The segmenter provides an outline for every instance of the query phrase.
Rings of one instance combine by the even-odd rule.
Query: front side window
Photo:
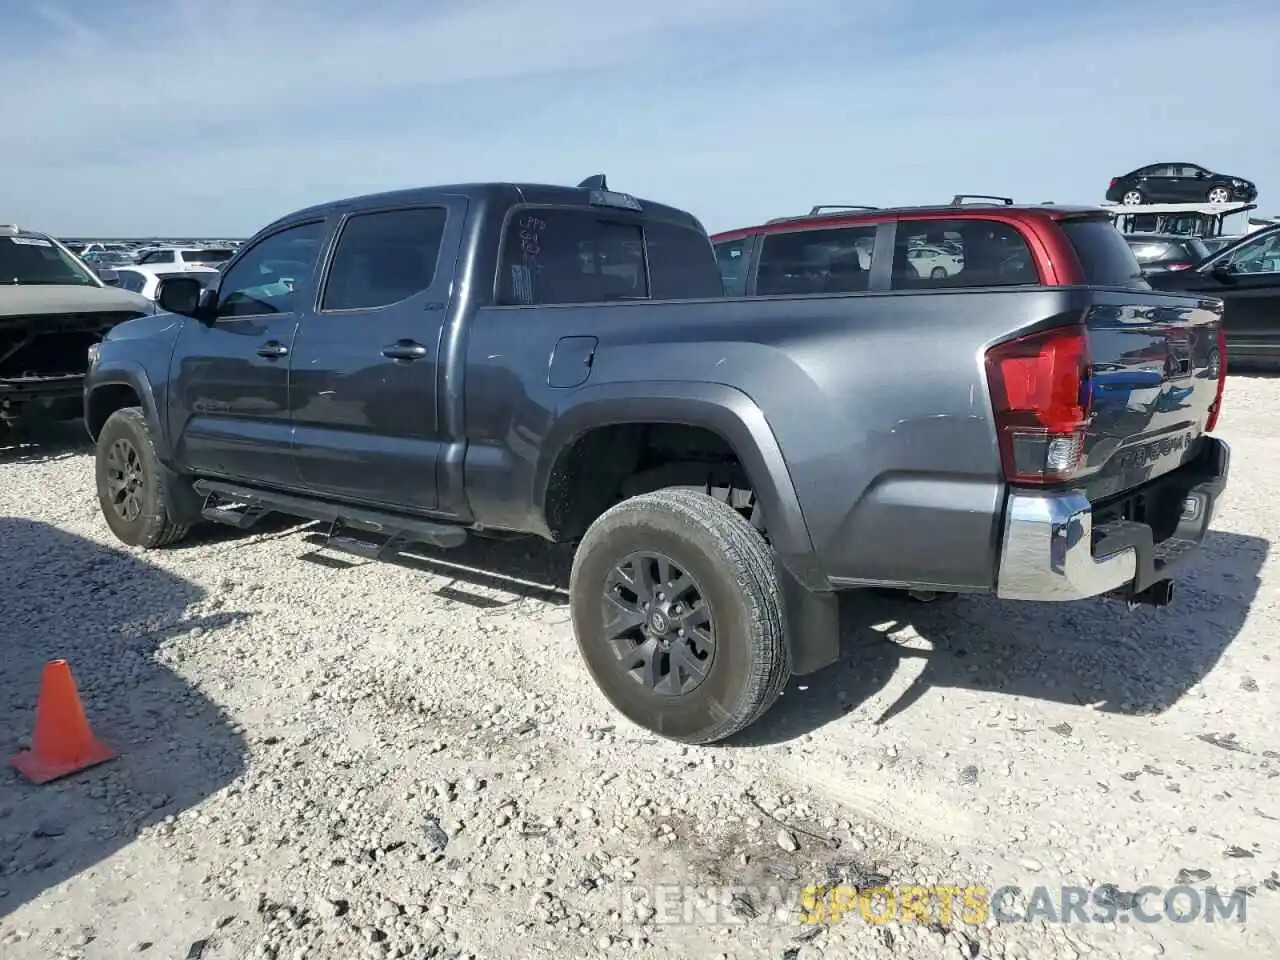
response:
[[[1263,274],[1280,273],[1280,230],[1269,235],[1243,244],[1222,259],[1221,264],[1232,273],[1241,274]]]
[[[51,239],[35,236],[0,236],[0,285],[64,285],[97,286],[96,280],[72,256],[61,249]]]
[[[780,232],[765,235],[761,247],[756,293],[763,296],[802,294],[858,292],[868,290],[877,226],[866,226]]]
[[[374,309],[400,302],[429,288],[435,276],[448,213],[443,207],[423,207],[359,214],[350,217],[342,228],[325,285],[321,309],[328,311]]]
[[[566,208],[518,210],[510,219],[505,231],[498,289],[499,305],[533,305],[586,303],[649,298],[649,282],[642,229],[638,224],[610,217],[595,211]]]
[[[297,309],[295,290],[309,279],[313,271],[325,230],[323,222],[317,221],[288,228],[261,240],[226,271],[220,284],[217,317],[221,319],[291,312]]]
[[[897,223],[892,278],[893,289],[962,288],[1035,284],[1040,281],[1034,258],[1026,241],[1014,226],[995,220],[951,220],[904,220]]]

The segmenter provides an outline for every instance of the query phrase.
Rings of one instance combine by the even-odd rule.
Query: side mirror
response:
[[[1236,273],[1233,267],[1227,263],[1221,262],[1214,265],[1209,272],[1214,279],[1225,284],[1234,284],[1236,281]]]
[[[99,279],[105,284],[113,286],[118,286],[120,282],[119,274],[116,270],[109,268],[98,268],[95,272]]]
[[[214,317],[213,304],[213,292],[205,289],[197,279],[189,277],[171,277],[160,281],[156,296],[156,300],[161,309],[168,312],[191,317],[203,323],[211,323]]]

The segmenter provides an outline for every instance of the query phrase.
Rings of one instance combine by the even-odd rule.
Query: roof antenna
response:
[[[601,173],[587,178],[578,184],[578,189],[589,189],[608,190],[605,174]]]

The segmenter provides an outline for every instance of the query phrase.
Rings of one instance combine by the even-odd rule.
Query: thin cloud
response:
[[[585,0],[478,0],[432,5],[318,2],[179,4],[116,4],[83,23],[84,35],[31,18],[0,38],[0,89],[22,93],[0,101],[0,129],[20,132],[22,151],[7,150],[0,199],[5,216],[67,233],[248,232],[289,209],[332,197],[419,184],[489,179],[575,180],[603,169],[620,188],[690,208],[715,230],[826,202],[887,203],[944,199],[959,191],[997,192],[1024,198],[1097,202],[1108,177],[1154,159],[1187,159],[1255,178],[1263,187],[1280,178],[1268,124],[1276,82],[1270,38],[1280,34],[1280,12],[1227,2],[1216,7],[1211,22],[1189,18],[1177,3],[1111,5],[1082,0],[1078,8],[968,24],[958,11],[985,6],[977,0],[942,7],[923,1],[893,5],[827,0],[800,6],[762,0],[677,0],[612,8]],[[73,41],[82,53],[72,60],[62,54]],[[1143,82],[1152,69],[1171,82]]]

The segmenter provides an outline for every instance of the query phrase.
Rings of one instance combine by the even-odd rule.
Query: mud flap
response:
[[[786,635],[790,650],[793,675],[807,675],[838,661],[840,654],[840,634],[838,594],[832,591],[812,591],[803,586],[775,556],[774,565],[783,600]]]

